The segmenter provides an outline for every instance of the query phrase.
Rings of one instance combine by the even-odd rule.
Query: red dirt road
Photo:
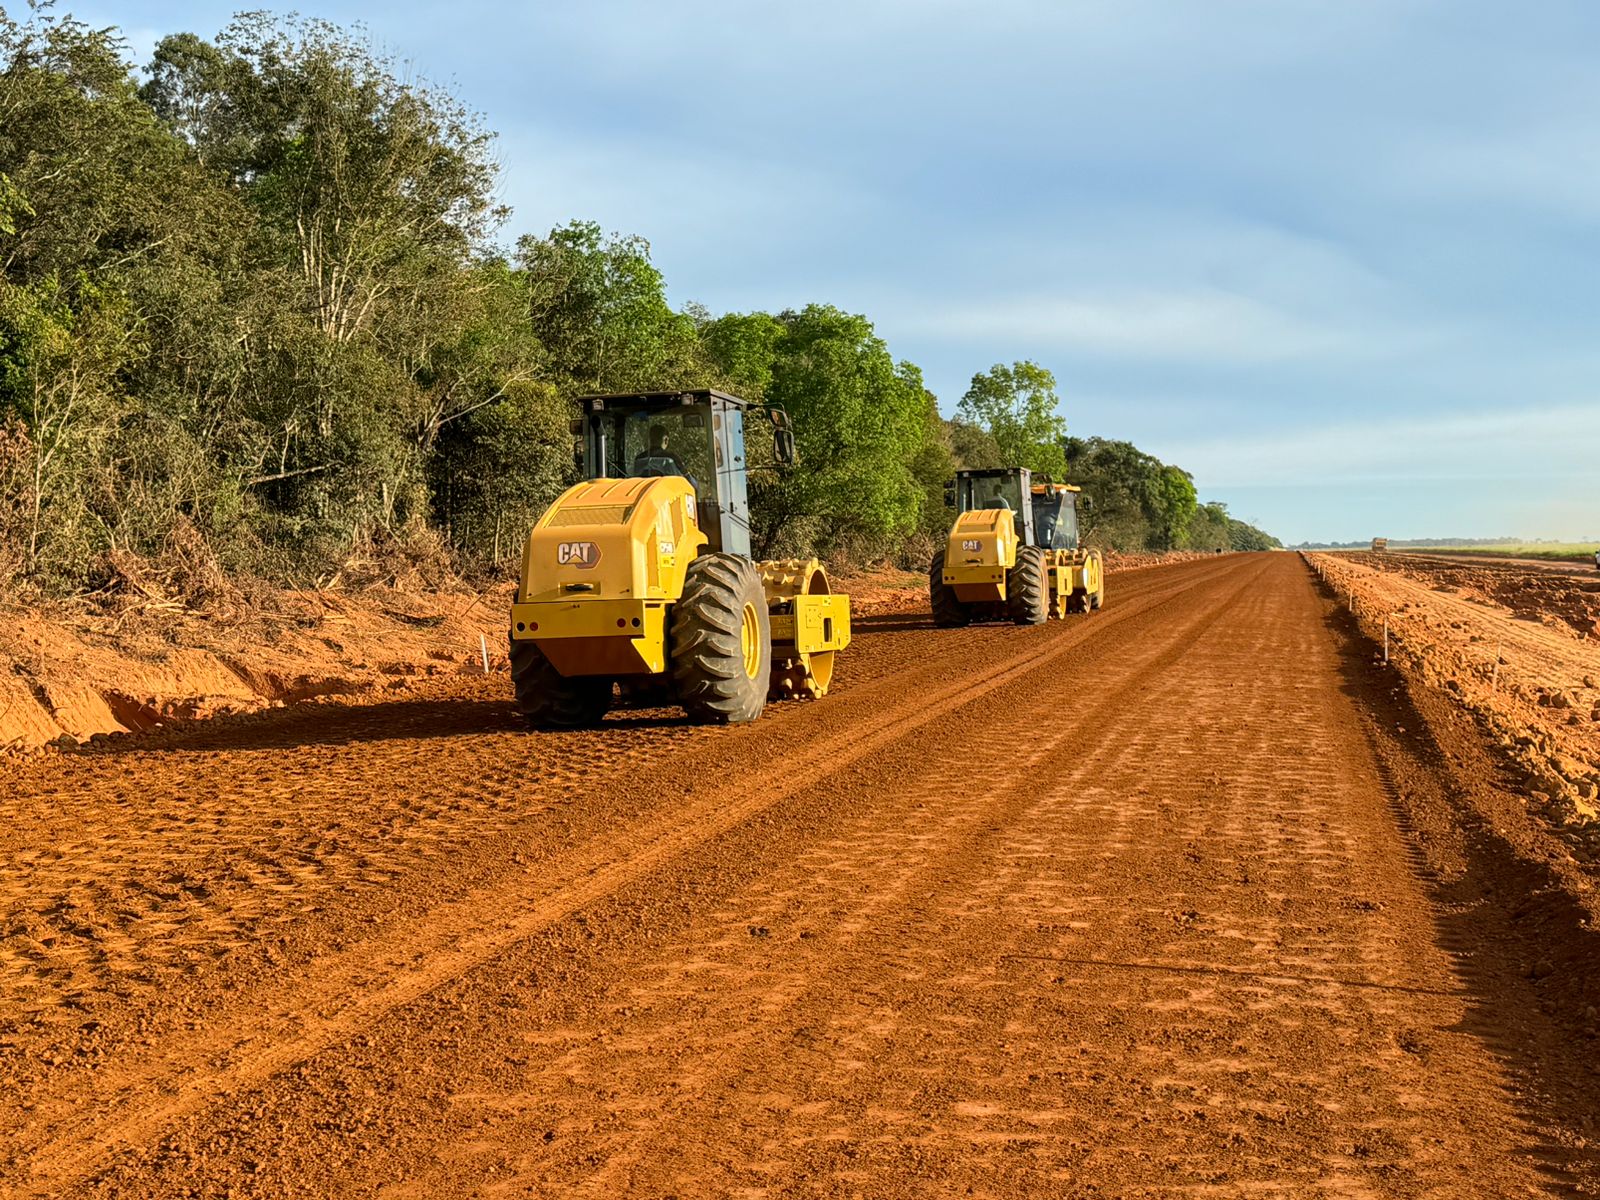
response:
[[[689,729],[658,713],[619,713],[597,732],[530,736],[515,727],[504,678],[454,682],[396,703],[292,709],[9,769],[0,855],[0,1194],[24,1196],[1503,1196],[1600,1194],[1592,1031],[1539,992],[1586,935],[1549,915],[1528,923],[1524,874],[1494,859],[1473,805],[1496,771],[1466,719],[1420,698],[1418,711],[1370,661],[1298,557],[1230,556],[1114,576],[1104,612],[1042,627],[937,631],[919,614],[865,618],[833,696],[730,730]]]

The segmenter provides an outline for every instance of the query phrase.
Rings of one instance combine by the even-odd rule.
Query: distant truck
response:
[[[1376,537],[1372,539],[1371,548],[1372,552],[1382,552],[1387,550],[1388,546],[1388,539],[1384,537]]]

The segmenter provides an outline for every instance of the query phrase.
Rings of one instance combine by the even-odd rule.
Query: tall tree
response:
[[[821,304],[771,317],[761,314],[732,315],[710,325],[705,341],[719,372],[751,390],[759,387],[768,401],[783,406],[794,420],[803,467],[789,474],[758,472],[752,483],[753,532],[757,554],[817,546],[825,550],[849,543],[886,546],[917,525],[924,492],[909,464],[929,439],[931,400],[914,365],[895,362],[867,319]]]
[[[573,222],[540,239],[525,237],[519,241],[517,259],[525,278],[532,329],[547,354],[548,369],[565,393],[650,390],[703,384],[709,368],[693,318],[673,310],[666,299],[664,278],[651,261],[648,242],[638,237],[605,237],[596,223]]]
[[[975,375],[957,410],[959,417],[986,430],[996,443],[1005,466],[1020,466],[1061,478],[1067,467],[1060,443],[1067,426],[1060,412],[1055,379],[1050,371],[1026,359],[1007,366],[998,363],[988,371]]]
[[[483,249],[506,213],[496,200],[492,135],[451,94],[411,78],[360,36],[323,21],[241,15],[212,43],[181,33],[159,43],[142,96],[199,161],[238,190],[256,220],[251,252],[273,273],[272,291],[289,302],[265,324],[245,401],[255,431],[244,438],[251,478],[271,507],[311,517],[335,539],[426,517],[425,459],[442,426],[503,395],[508,383],[530,377],[535,353],[521,302],[506,304],[506,272],[482,263]]]

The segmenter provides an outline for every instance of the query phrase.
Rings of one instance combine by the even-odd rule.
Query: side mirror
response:
[[[786,468],[795,466],[798,462],[798,455],[794,436],[791,430],[784,428],[775,428],[774,433],[774,456],[778,465]]]
[[[585,423],[584,418],[573,418],[569,423],[569,429],[571,434],[576,437],[584,435]]]
[[[956,504],[956,490],[954,486],[947,484],[944,489],[944,505],[949,508],[954,508]]]

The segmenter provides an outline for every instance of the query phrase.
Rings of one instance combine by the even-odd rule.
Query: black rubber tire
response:
[[[509,653],[516,708],[530,726],[537,729],[565,729],[587,727],[598,723],[610,708],[613,697],[613,681],[605,677],[567,677],[558,672],[533,641],[510,639]]]
[[[928,582],[930,605],[935,625],[941,627],[960,627],[970,623],[970,615],[952,589],[943,582],[943,575],[945,552],[941,550],[934,554],[929,567]]]
[[[760,574],[752,561],[739,555],[716,553],[697,557],[687,569],[683,594],[673,607],[670,630],[671,646],[670,668],[679,701],[692,721],[723,724],[751,721],[761,715],[767,699],[772,666],[770,618]],[[747,604],[755,608],[760,643],[758,667],[753,677],[746,670],[740,637]]]
[[[1021,625],[1038,625],[1046,622],[1049,614],[1049,600],[1043,549],[1032,546],[1023,546],[1018,549],[1016,563],[1007,574],[1007,614],[1014,623]]]

